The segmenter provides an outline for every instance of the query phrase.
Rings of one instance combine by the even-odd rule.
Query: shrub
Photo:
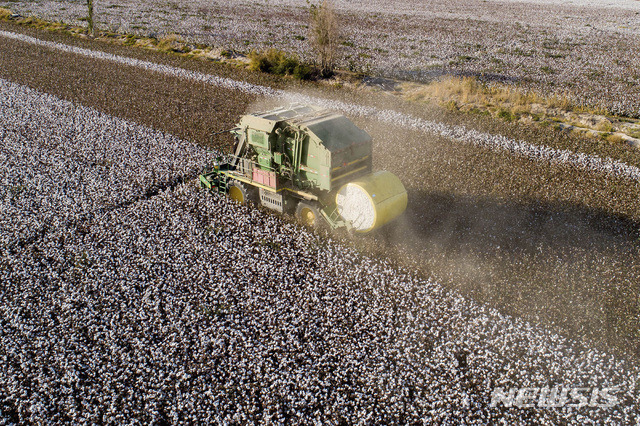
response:
[[[616,144],[620,144],[625,142],[625,141],[620,135],[616,134],[611,134],[605,139],[610,142]]]
[[[597,124],[596,129],[597,130],[603,132],[609,133],[613,131],[613,127],[612,123],[606,120],[604,120]]]
[[[497,116],[502,119],[509,122],[514,121],[515,121],[516,117],[509,110],[501,108],[498,113]]]
[[[309,80],[312,76],[312,72],[311,68],[303,64],[299,64],[294,70],[293,75],[296,78],[300,80]]]
[[[277,49],[271,49],[267,51],[259,53],[254,52],[250,54],[250,69],[277,75],[291,75],[298,79],[305,80],[310,78],[312,74],[311,69],[307,66],[299,61],[297,57],[293,56],[289,56]]]
[[[5,20],[10,18],[12,14],[12,12],[8,9],[4,8],[0,8],[0,20]]]
[[[88,31],[89,35],[94,36],[95,32],[94,25],[94,17],[93,0],[87,0],[87,5],[88,11],[87,15]]]
[[[323,0],[320,6],[311,5],[311,37],[312,45],[318,56],[320,67],[320,73],[322,77],[329,77],[333,74],[337,57],[339,38],[338,22],[331,3],[329,0]]]

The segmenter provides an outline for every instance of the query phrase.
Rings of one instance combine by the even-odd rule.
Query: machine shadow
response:
[[[489,197],[456,196],[446,193],[410,190],[408,209],[402,217],[372,234],[382,252],[399,263],[437,280],[446,287],[499,310],[554,329],[566,336],[636,358],[640,357],[638,302],[640,298],[640,223],[635,220],[574,204],[532,202],[528,203],[509,203]]]
[[[375,235],[392,242],[395,237],[401,237],[401,241],[414,240],[437,240],[453,249],[463,246],[468,249],[486,253],[487,248],[499,246],[501,251],[514,253],[533,252],[543,249],[563,250],[572,248],[609,250],[614,239],[617,245],[640,247],[640,222],[602,210],[590,209],[580,205],[564,203],[511,203],[487,197],[459,196],[446,193],[417,190],[408,190],[409,203],[402,219],[378,230]]]

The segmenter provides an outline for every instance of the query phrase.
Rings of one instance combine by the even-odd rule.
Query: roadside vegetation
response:
[[[311,39],[313,49],[317,55],[319,66],[320,75],[325,78],[332,77],[338,60],[338,51],[340,42],[339,23],[332,4],[330,0],[323,0],[321,4],[317,6],[312,4],[310,7],[310,16]]]
[[[288,55],[284,52],[274,49],[270,49],[265,52],[253,52],[249,54],[250,62],[250,70],[259,71],[276,75],[293,76],[298,79],[303,80],[309,80],[313,75],[311,67],[305,64],[301,63],[298,57]]]
[[[527,125],[551,126],[560,131],[567,131],[590,138],[615,143],[626,143],[640,148],[640,119],[636,119],[614,115],[604,107],[596,108],[572,100],[569,94],[553,95],[545,96],[531,90],[520,89],[510,85],[483,83],[475,77],[458,77],[448,76],[428,84],[410,83],[402,83],[398,92],[407,100],[422,102],[435,102],[447,109],[478,114],[489,115],[507,122],[517,122]]]
[[[88,27],[87,28],[88,32],[91,37],[95,36],[94,15],[93,0],[87,0],[87,23]]]

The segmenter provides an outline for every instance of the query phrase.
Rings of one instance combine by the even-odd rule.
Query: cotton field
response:
[[[255,72],[210,58],[193,58],[0,20],[0,239],[0,424],[449,424],[636,424],[640,416],[639,269],[640,231],[640,157],[634,147],[588,139],[544,126],[528,126],[406,101],[384,91],[305,82]],[[527,0],[374,2],[333,0],[341,24],[340,67],[377,76],[428,81],[443,75],[471,76],[562,96],[631,116],[640,115],[638,62],[640,1]],[[245,114],[295,103],[314,105],[343,114],[373,137],[372,166],[396,175],[410,199],[406,211],[393,222],[364,236],[304,227],[287,214],[281,216],[256,205],[239,205],[199,187],[198,174],[221,153],[232,150],[232,137],[223,133]],[[95,0],[97,28],[161,38],[168,35],[243,53],[275,48],[315,61],[309,39],[309,1],[173,1]],[[0,5],[20,14],[86,26],[86,0],[0,1]],[[370,200],[365,193],[352,210],[361,212]]]
[[[2,179],[2,201],[3,213],[0,226],[3,245],[14,246],[49,228],[63,228],[68,224],[94,219],[109,210],[133,202],[149,193],[186,178],[193,178],[210,155],[186,142],[127,123],[116,125],[114,119],[91,110],[65,103],[45,94],[31,95],[26,87],[19,88],[4,80],[0,80],[0,107],[2,111],[3,125],[0,130],[3,141],[0,157],[5,169]]]
[[[404,0],[399,2],[334,1],[342,27],[341,67],[358,71],[371,71],[385,76],[424,81],[446,74],[478,76],[483,81],[513,83],[522,88],[568,96],[578,103],[605,107],[613,112],[636,116],[640,115],[638,58],[628,53],[639,50],[640,8],[635,1],[611,2],[579,2],[502,0],[489,2],[429,1]],[[308,39],[308,3],[302,0],[254,1],[241,2],[192,0],[179,2],[124,0],[96,1],[96,19],[99,26],[110,30],[156,36],[175,33],[186,40],[208,43],[221,48],[247,52],[274,47],[300,56],[306,60],[314,60]],[[5,6],[19,13],[84,25],[81,20],[86,14],[84,1],[41,0],[4,2]]]
[[[396,268],[384,259],[373,259],[332,238],[314,233],[288,220],[251,207],[239,206],[196,188],[194,176],[212,155],[183,140],[2,80],[0,103],[3,174],[0,264],[0,359],[0,417],[7,423],[193,423],[198,421],[220,423],[410,423],[601,423],[630,424],[638,417],[638,367],[626,360],[580,345],[538,326],[509,317],[447,291],[436,282]],[[616,388],[614,405],[536,409],[490,405],[496,388],[546,387]]]

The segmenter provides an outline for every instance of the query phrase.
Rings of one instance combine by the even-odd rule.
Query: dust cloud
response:
[[[541,163],[455,142],[448,139],[362,117],[348,117],[372,135],[374,142],[374,170],[388,170],[400,178],[408,191],[409,203],[404,215],[376,232],[353,239],[352,243],[373,255],[386,257],[399,265],[436,279],[449,289],[513,315],[552,329],[564,335],[597,347],[638,358],[640,354],[639,332],[640,226],[638,222],[606,209],[593,207],[592,197],[615,197],[615,179],[566,166]],[[246,106],[246,112],[265,111],[291,103],[281,99],[261,98]],[[327,92],[297,87],[290,89],[309,97],[327,97]],[[432,120],[441,120],[441,113],[434,109],[427,112]]]
[[[360,241],[375,253],[394,258],[398,263],[439,281],[450,289],[507,313],[553,329],[574,339],[636,357],[640,356],[639,330],[640,272],[640,227],[638,222],[607,210],[590,207],[578,201],[595,187],[591,182],[604,177],[555,166],[535,164],[530,161],[471,148],[414,132],[362,120],[359,124],[374,136],[374,167],[396,173],[407,187],[409,203],[406,213],[398,220],[370,236],[371,241]]]

